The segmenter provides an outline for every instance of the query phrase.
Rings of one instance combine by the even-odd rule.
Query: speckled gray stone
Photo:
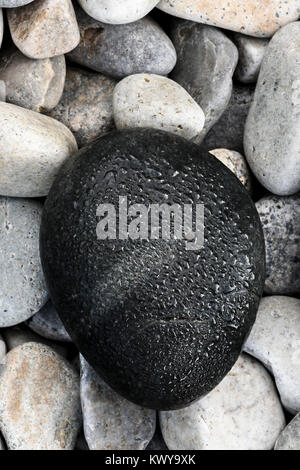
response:
[[[71,0],[35,0],[35,1],[21,7],[7,10],[8,21],[12,38],[18,49],[25,55],[33,59],[42,59],[62,55],[72,50],[78,45],[80,38],[79,30]]]
[[[256,0],[215,0],[211,1],[203,0],[161,0],[157,7],[169,14],[197,22],[210,24],[218,27],[236,31],[253,36],[264,37],[272,36],[278,29],[289,22],[297,20],[300,15],[300,9],[299,0],[264,0],[260,1]]]
[[[39,197],[47,195],[58,171],[63,162],[77,151],[76,141],[72,133],[61,123],[47,116],[12,104],[0,102],[0,164],[1,168],[0,177],[0,194],[12,197]]]
[[[199,144],[210,129],[219,119],[227,107],[232,93],[232,78],[238,59],[238,54],[236,46],[226,37],[224,33],[216,28],[187,21],[182,21],[178,20],[172,30],[171,37],[176,50],[178,59],[175,67],[171,74],[171,78],[185,88],[192,97],[201,107],[205,115],[205,124],[203,129],[197,139]]]
[[[205,117],[201,108],[188,93],[185,89],[171,79],[153,74],[137,74],[125,78],[117,84],[114,91],[113,98],[113,110],[114,118],[117,129],[134,128],[153,128],[166,131],[186,138],[190,140],[196,137],[203,129]]]
[[[16,325],[28,319],[46,303],[48,297],[41,265],[39,251],[39,234],[42,210],[42,205],[38,202],[29,200],[0,197],[0,263],[1,267],[0,274],[0,328]]]
[[[295,414],[300,411],[300,300],[296,298],[281,296],[271,296],[262,299],[258,310],[256,321],[244,346],[245,351],[255,357],[266,366],[274,376],[278,390],[280,394],[282,404],[290,413]]]
[[[91,450],[144,450],[152,439],[155,431],[156,421],[156,411],[142,408],[130,402],[123,398],[115,392],[102,381],[81,355],[80,359],[81,367],[81,384],[80,389],[83,414],[85,438]]]
[[[108,25],[94,20],[85,14],[84,11],[80,9],[76,11],[80,29],[81,40],[77,48],[68,54],[70,60],[84,66],[96,71],[115,78],[120,78],[137,73],[144,72],[166,75],[172,70],[176,62],[176,53],[173,44],[161,28],[151,18],[145,18],[136,22],[124,25]]]
[[[12,8],[19,7],[30,3],[34,0],[0,0],[0,7],[3,8]]]
[[[158,4],[160,0],[122,0],[120,3],[120,0],[78,0],[79,3],[88,15],[99,21],[112,24],[126,24],[140,19],[145,16]]]
[[[165,412],[160,412],[160,419],[163,436],[169,450],[269,450],[273,449],[276,439],[285,425],[285,419],[279,399],[271,377],[264,367],[258,362],[245,354],[242,354],[230,372],[216,388],[202,399],[190,406],[182,410]]]
[[[14,48],[9,50],[1,57],[0,68],[0,79],[4,81],[6,85],[6,92],[7,102],[15,104],[38,112],[45,111],[49,111],[55,107],[61,98],[65,84],[66,68],[64,55],[48,59],[34,60],[24,56],[21,52]]]
[[[276,442],[275,446],[275,450],[300,450],[300,412],[288,425],[282,432]]]
[[[56,341],[70,342],[71,338],[66,331],[60,319],[56,310],[51,301],[49,301],[44,307],[29,320],[28,319],[27,325],[36,333],[48,339]]]
[[[236,33],[233,38],[234,41],[238,49],[239,55],[239,59],[235,74],[237,79],[241,82],[246,84],[251,83],[256,83],[259,73],[262,61],[267,47],[269,43],[269,39],[259,38],[255,38],[238,33]]]
[[[0,362],[5,355],[6,353],[6,344],[3,338],[0,333]]]
[[[216,157],[220,161],[230,169],[242,183],[251,194],[252,191],[252,179],[250,171],[246,161],[245,157],[238,152],[225,149],[214,149],[209,152]]]
[[[81,418],[79,384],[79,376],[68,363],[48,347],[35,343],[27,343],[10,351],[0,365],[0,428],[10,450],[70,450],[74,448],[78,432],[81,426]]]
[[[269,44],[263,60],[253,102],[246,122],[244,139],[245,155],[252,170],[257,178],[270,192],[280,195],[292,195],[300,190],[300,160],[299,156],[300,144],[300,63],[299,59],[300,41],[300,22],[295,22],[284,27],[273,37]]]
[[[116,84],[115,80],[104,76],[98,73],[93,73],[73,68],[68,68],[64,92],[59,104],[53,110],[49,115],[66,125],[73,133],[79,146],[81,147],[91,142],[97,137],[110,131],[115,128],[113,114],[112,99],[114,88]]]
[[[225,111],[217,123],[211,129],[203,141],[202,148],[208,150],[212,150],[216,148],[224,148],[237,151],[244,154],[243,145],[244,128],[246,120],[254,94],[254,87],[240,84],[234,84],[231,99]]]
[[[271,195],[261,199],[256,205],[261,221],[264,233],[266,249],[266,271],[265,294],[284,294],[286,295],[299,294],[300,288],[300,259],[299,254],[300,232],[300,196],[298,195],[287,197],[282,197]]]

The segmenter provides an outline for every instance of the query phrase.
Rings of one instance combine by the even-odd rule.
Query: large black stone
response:
[[[52,299],[69,333],[83,355],[111,387],[132,401],[145,406],[160,409],[175,409],[189,404],[214,388],[232,367],[253,324],[263,288],[265,275],[264,242],[258,215],[249,195],[234,175],[213,156],[202,152],[199,147],[179,137],[160,131],[142,129],[115,132],[108,134],[84,149],[65,163],[51,190],[45,206],[41,232],[41,253],[43,266]],[[186,250],[186,240],[99,240],[95,231],[100,218],[95,214],[100,203],[112,203],[118,208],[119,196],[128,196],[128,203],[205,204],[205,241],[203,249],[194,251]]]

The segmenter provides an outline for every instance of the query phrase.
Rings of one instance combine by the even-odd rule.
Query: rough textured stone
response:
[[[98,22],[87,16],[84,12],[79,10],[77,16],[80,28],[81,39],[78,47],[68,54],[70,60],[84,66],[96,71],[115,78],[120,78],[137,73],[144,72],[166,75],[172,70],[176,62],[176,53],[173,44],[161,28],[154,21],[149,18],[145,18],[131,24],[115,26]]]
[[[6,353],[6,345],[2,336],[0,334],[0,361],[2,360]]]
[[[238,48],[239,55],[239,59],[238,64],[236,70],[236,76],[239,81],[246,84],[252,83],[256,83],[259,73],[262,61],[268,45],[270,41],[267,39],[250,37],[239,33],[234,34],[234,41]]]
[[[277,441],[275,446],[275,450],[300,450],[300,412],[288,425],[282,432],[279,437]]]
[[[66,125],[73,133],[80,147],[89,143],[97,137],[110,131],[115,128],[113,117],[112,97],[114,88],[116,83],[113,79],[106,77],[98,73],[93,73],[73,68],[69,68],[67,72],[66,82],[64,92],[59,104],[49,115]]]
[[[121,24],[130,23],[140,19],[147,15],[159,2],[161,0],[133,0],[122,0],[122,3],[118,0],[78,0],[80,5],[88,15],[101,22],[113,24]]]
[[[0,7],[3,8],[10,8],[19,7],[30,3],[34,0],[0,0]]]
[[[220,384],[204,398],[187,408],[182,410],[167,412],[161,412],[160,417],[161,427],[165,442],[170,450],[272,450],[280,431],[285,427],[285,418],[272,379],[266,370],[257,362],[246,355],[241,355],[232,369]]]
[[[37,0],[27,5],[7,11],[9,25],[13,41],[19,50],[25,55],[33,59],[44,59],[65,54],[73,49],[78,45],[80,38],[79,30],[71,0]]]
[[[47,302],[48,297],[41,265],[39,251],[39,234],[42,210],[42,206],[39,202],[21,199],[12,199],[0,197],[0,263],[1,267],[0,274],[0,328],[11,326],[25,321],[40,309]]]
[[[183,18],[197,22],[210,24],[218,27],[236,31],[253,36],[264,37],[272,36],[278,29],[289,22],[297,20],[300,15],[300,9],[299,0],[265,0],[261,1],[253,0],[214,0],[213,2],[205,0],[162,0],[157,7],[165,12],[175,16]]]
[[[288,197],[268,196],[258,201],[256,205],[262,224],[264,234],[266,249],[266,271],[265,294],[294,294],[298,295],[300,290],[300,261],[299,254],[300,232],[300,197],[298,195]]]
[[[35,332],[39,335],[51,340],[58,341],[70,342],[71,341],[70,337],[66,331],[60,319],[56,310],[51,301],[48,301],[46,305],[27,322],[27,325]]]
[[[271,40],[263,60],[253,102],[246,123],[244,141],[245,155],[252,170],[257,178],[270,192],[280,195],[291,195],[300,190],[300,160],[299,156],[300,142],[300,63],[299,59],[300,41],[300,21],[288,25],[281,29]]]
[[[203,149],[211,150],[217,148],[224,148],[238,151],[244,154],[243,145],[244,127],[253,97],[254,91],[254,87],[234,84],[233,93],[228,106],[219,121],[214,125],[205,138],[202,144]],[[203,139],[199,139],[201,143]]]
[[[228,105],[232,92],[232,78],[238,59],[238,54],[236,46],[219,29],[187,21],[177,21],[171,32],[171,37],[176,50],[178,59],[175,67],[170,77],[185,88],[192,97],[201,107],[205,115],[205,124],[203,129],[198,138],[198,143],[202,140],[210,129],[219,119]]]
[[[142,408],[130,402],[123,398],[106,385],[97,375],[81,355],[80,361],[81,363],[81,400],[84,424],[84,434],[90,449],[93,450],[144,450],[151,440],[155,432],[156,420],[156,411]]]
[[[37,197],[46,196],[63,161],[77,151],[76,140],[70,131],[62,124],[51,118],[15,105],[0,102],[0,164],[1,168],[0,179],[0,194],[13,197]]]
[[[37,60],[29,59],[16,49],[10,49],[1,57],[0,68],[0,79],[4,81],[6,85],[6,96],[8,102],[39,112],[44,111],[49,111],[55,107],[61,98],[64,88],[66,72],[65,57],[61,56],[48,59]]]
[[[66,328],[79,350],[107,383],[126,398],[140,405],[156,409],[176,408],[189,404],[216,386],[236,361],[243,343],[254,321],[264,282],[264,246],[259,219],[248,193],[231,172],[214,157],[199,150],[198,146],[180,137],[161,131],[150,129],[132,129],[108,134],[83,150],[65,164],[51,191],[44,210],[41,234],[41,253],[51,297]],[[129,195],[127,204],[145,204],[148,212],[149,204],[197,204],[204,204],[205,234],[202,248],[202,219],[200,214],[196,237],[185,226],[187,239],[147,239],[136,239],[120,240],[117,232],[114,239],[101,240],[100,204],[112,204],[119,210],[119,195]],[[135,219],[129,228],[133,238],[146,235],[136,233],[140,222]],[[152,229],[159,229],[159,223],[153,221]]]
[[[203,111],[200,107],[185,90],[177,83],[165,77],[151,74],[137,74],[126,78],[119,82],[114,90],[113,101],[113,109],[115,124],[118,129],[143,127],[161,129],[186,138],[191,139],[195,138],[203,128],[205,119]]]
[[[281,397],[281,401],[286,409],[290,412],[294,414],[300,411],[300,300],[295,298],[280,296],[264,297],[260,304],[256,321],[249,337],[244,346],[244,350],[258,359],[271,371],[275,378],[276,384]]]
[[[215,149],[209,152],[214,156],[231,170],[246,188],[250,192],[252,191],[252,187],[251,176],[247,163],[245,159],[241,154],[237,152],[224,149]]]
[[[81,425],[81,418],[79,384],[79,378],[70,365],[52,350],[46,346],[34,343],[28,343],[10,351],[0,365],[0,427],[9,449],[14,450],[69,450],[74,448],[77,435]]]

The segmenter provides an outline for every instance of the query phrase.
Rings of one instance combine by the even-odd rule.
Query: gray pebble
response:
[[[38,112],[49,111],[55,107],[61,98],[65,84],[66,68],[64,55],[48,59],[35,60],[27,58],[19,51],[15,49],[10,49],[1,57],[0,70],[0,79],[4,81],[6,85],[6,92],[7,102],[15,104]]]
[[[300,22],[295,22],[286,26],[276,33],[270,42],[263,60],[253,102],[246,123],[244,141],[245,155],[253,172],[262,185],[266,187],[270,192],[280,195],[292,195],[300,190],[300,160],[299,156],[300,142],[300,63],[299,59],[300,41]]]
[[[144,450],[152,439],[155,431],[156,419],[156,411],[142,408],[128,401],[116,393],[99,378],[81,355],[80,361],[81,365],[81,401],[83,413],[84,427],[85,437],[89,446],[90,450]]]
[[[210,129],[219,119],[227,107],[232,93],[232,77],[238,61],[238,54],[236,46],[227,38],[224,33],[216,28],[187,21],[177,21],[171,32],[171,37],[177,53],[177,63],[170,77],[185,88],[192,97],[201,107],[205,115],[205,124],[203,130],[197,138],[197,142],[200,143]]]
[[[37,201],[0,197],[0,263],[1,267],[0,274],[0,328],[11,326],[25,321],[37,312],[46,302],[48,297],[40,260],[39,249],[39,234],[42,211],[42,205]]]
[[[261,199],[256,205],[261,221],[265,239],[266,251],[266,271],[265,294],[282,294],[286,295],[299,294],[300,288],[300,259],[299,254],[300,232],[300,196],[298,195],[287,197],[282,197],[271,195]]]
[[[252,179],[250,171],[246,161],[245,157],[238,152],[225,149],[214,149],[209,152],[213,155],[233,172],[250,193],[252,192]]]
[[[300,450],[300,412],[288,425],[282,432],[279,437],[277,441],[275,446],[275,450]]]
[[[5,342],[3,338],[0,333],[0,362],[3,359],[6,353],[6,346]]]
[[[86,15],[83,10],[77,10],[77,17],[80,28],[81,40],[77,48],[67,55],[71,61],[72,61],[96,71],[112,77],[120,78],[137,73],[144,72],[166,75],[172,70],[176,62],[176,53],[173,45],[168,37],[164,32],[154,21],[149,18],[145,18],[136,22],[124,25],[111,25],[98,22]]]
[[[109,78],[99,74],[72,68],[68,68],[64,92],[59,104],[49,114],[49,115],[66,125],[73,133],[80,147],[84,146],[103,134],[115,129],[113,117],[112,101],[113,91],[116,83],[114,79]]]
[[[12,350],[5,357],[0,366],[0,427],[8,447],[11,450],[70,450],[74,448],[78,432],[81,426],[81,418],[79,384],[79,377],[69,364],[52,350],[46,346],[35,343],[27,343]]]
[[[225,111],[217,123],[211,129],[203,141],[202,146],[203,149],[212,150],[216,148],[224,148],[234,150],[244,154],[243,145],[244,127],[253,97],[254,91],[254,86],[249,86],[234,84],[233,91],[230,101]]]
[[[262,38],[255,38],[241,34],[237,33],[234,36],[234,41],[237,46],[239,54],[239,59],[238,64],[236,70],[236,76],[239,81],[246,84],[252,83],[256,83],[259,73],[262,61],[268,45],[270,40]]]
[[[71,339],[64,327],[64,326],[54,306],[50,300],[43,308],[30,319],[28,320],[27,324],[33,331],[39,335],[44,337],[50,340],[66,342],[71,342]]]

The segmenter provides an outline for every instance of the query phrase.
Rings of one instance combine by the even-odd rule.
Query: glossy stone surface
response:
[[[254,321],[264,282],[264,244],[259,219],[248,193],[234,175],[219,161],[184,139],[161,131],[147,129],[131,130],[110,133],[79,152],[75,157],[64,164],[46,202],[41,229],[41,258],[51,296],[67,330],[83,355],[107,383],[126,398],[140,405],[156,409],[175,409],[189,404],[215,387],[233,366]],[[204,204],[204,247],[198,250],[189,232],[188,239],[118,239],[98,240],[100,218],[96,215],[100,204],[113,204],[119,212],[119,196],[128,197],[128,204],[145,204],[148,211],[150,203]],[[196,240],[201,241],[202,226],[200,218]],[[151,229],[159,228],[154,222]],[[133,235],[133,225],[128,227]]]

